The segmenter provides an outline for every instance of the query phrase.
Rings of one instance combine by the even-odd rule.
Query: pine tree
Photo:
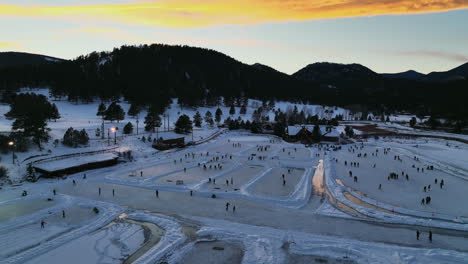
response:
[[[136,117],[141,111],[141,109],[137,104],[133,103],[130,106],[130,107],[127,113],[129,116]]]
[[[125,117],[125,113],[120,105],[115,102],[112,102],[109,106],[105,112],[104,117],[105,121],[106,120],[114,121],[117,120],[117,122],[124,119]]]
[[[179,117],[175,124],[175,129],[173,130],[177,133],[185,134],[191,132],[193,128],[192,126],[192,122],[188,116],[184,114]]]
[[[77,143],[80,145],[85,145],[89,143],[89,137],[85,129],[82,129],[79,133],[79,137],[77,139]]]
[[[133,124],[130,122],[129,122],[124,126],[123,130],[123,133],[126,134],[131,134],[133,131]]]
[[[247,112],[247,108],[245,104],[244,103],[241,107],[240,112],[241,115],[245,115]]]
[[[285,133],[285,130],[286,128],[284,124],[280,122],[276,122],[274,125],[273,130],[275,135],[281,137],[283,137]]]
[[[34,143],[42,150],[41,142],[48,141],[49,137],[48,133],[50,130],[47,126],[47,120],[52,119],[51,109],[51,105],[45,96],[29,93],[24,94],[18,94],[11,103],[9,112],[4,115],[9,119],[15,119],[12,126],[12,130],[19,132],[25,137],[32,137]]]
[[[412,117],[409,123],[411,127],[414,127],[415,126],[417,122],[415,117]]]
[[[106,106],[105,104],[101,102],[99,106],[98,105],[98,110],[96,114],[98,116],[104,116],[106,111]]]
[[[321,139],[321,133],[319,125],[316,124],[313,128],[312,133],[312,138],[315,142],[319,142]]]
[[[218,107],[215,113],[215,120],[218,124],[221,120],[221,118],[223,114],[222,110],[219,108]]]
[[[29,178],[33,178],[34,180],[35,176],[35,171],[31,163],[29,163],[27,169],[27,177]]]
[[[230,115],[234,115],[235,113],[235,109],[234,105],[231,105],[229,112]]]
[[[159,115],[156,107],[152,106],[148,109],[148,111],[144,121],[145,125],[145,131],[148,131],[155,132],[155,128],[161,126],[161,119]]]
[[[212,113],[209,111],[208,110],[205,114],[205,122],[211,126],[213,126],[214,122],[212,117]]]
[[[345,126],[345,129],[344,129],[346,136],[351,137],[355,136],[354,135],[354,132],[353,128],[349,126]]]
[[[199,112],[197,111],[195,115],[193,117],[194,126],[197,127],[201,127],[202,123],[202,118]]]
[[[50,107],[49,119],[53,119],[55,121],[58,119],[62,118],[61,117],[57,107],[55,104],[51,104]]]
[[[62,143],[67,146],[73,147],[77,147],[80,145],[87,145],[89,142],[89,137],[85,129],[83,129],[80,131],[76,130],[71,127],[65,132],[65,133],[62,140]]]
[[[67,146],[74,146],[73,131],[75,130],[71,127],[68,129],[67,129],[63,137],[62,143]]]

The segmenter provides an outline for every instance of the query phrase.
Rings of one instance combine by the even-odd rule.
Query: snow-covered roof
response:
[[[115,159],[118,157],[115,153],[102,153],[104,154],[90,155],[73,157],[64,159],[56,160],[48,162],[40,163],[33,167],[46,171],[50,172],[62,170],[83,165],[85,164],[105,161]]]
[[[321,125],[319,126],[321,133],[321,135],[324,136],[335,137],[339,137],[340,133],[335,127],[329,126]],[[313,130],[314,125],[297,125],[295,126],[288,126],[288,135],[291,136],[297,135],[301,129],[305,127],[309,132],[312,132]],[[331,131],[329,132],[327,132],[327,128],[331,127]]]

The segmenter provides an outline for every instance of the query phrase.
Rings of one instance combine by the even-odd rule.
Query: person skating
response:
[[[112,195],[115,196],[115,189],[112,190]]]
[[[154,192],[156,193],[156,197],[159,198],[159,191],[157,190]]]
[[[420,232],[418,229],[416,232],[416,237],[418,241],[420,236]]]
[[[41,229],[45,228],[45,226],[46,222],[43,220],[41,220],[40,225],[41,225]]]
[[[432,231],[429,231],[429,240],[432,244]]]
[[[229,209],[229,207],[230,203],[228,201],[226,204],[226,211],[230,210]]]
[[[76,181],[74,180],[72,180],[73,185],[76,185]]]
[[[62,217],[65,218],[65,212],[66,211],[62,210]]]
[[[101,194],[101,188],[99,186],[98,191],[100,197]]]
[[[56,195],[56,191],[57,190],[53,189],[53,194]]]
[[[236,206],[234,204],[233,208],[233,212],[234,214],[236,210]]]

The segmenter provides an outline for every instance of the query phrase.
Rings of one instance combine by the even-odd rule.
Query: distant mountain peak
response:
[[[414,70],[409,70],[404,72],[398,73],[386,73],[380,74],[384,77],[391,79],[396,79],[415,80],[422,80],[427,75],[418,72]]]
[[[366,67],[360,64],[352,63],[354,64],[345,64],[325,62],[316,62],[308,65],[292,75],[296,78],[307,81],[311,81],[326,82],[331,84],[348,81],[361,80],[367,81],[368,80],[377,80],[381,78],[378,74]]]
[[[457,67],[445,72],[433,72],[429,73],[425,79],[427,81],[440,81],[442,82],[456,80],[468,80],[468,62]]]

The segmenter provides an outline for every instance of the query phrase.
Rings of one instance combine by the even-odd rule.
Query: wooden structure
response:
[[[169,139],[160,141],[153,144],[153,148],[160,150],[166,150],[171,149],[176,147],[180,148],[185,147],[185,139],[184,137],[180,137],[180,138]]]

